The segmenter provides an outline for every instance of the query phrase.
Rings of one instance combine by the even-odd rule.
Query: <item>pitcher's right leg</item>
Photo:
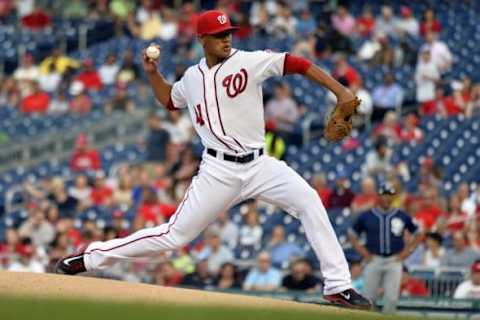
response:
[[[137,258],[154,256],[161,252],[180,248],[192,240],[200,233],[217,217],[218,213],[230,207],[237,199],[239,195],[239,182],[233,179],[227,181],[218,179],[206,171],[200,170],[199,174],[195,177],[183,200],[174,215],[170,218],[169,222],[156,227],[140,230],[124,238],[110,240],[105,242],[92,242],[83,253],[83,261],[86,271],[106,269],[117,261]]]

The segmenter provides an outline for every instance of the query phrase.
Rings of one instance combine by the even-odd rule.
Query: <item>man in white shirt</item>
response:
[[[104,64],[101,65],[98,71],[99,74],[102,82],[105,85],[111,85],[115,83],[116,77],[120,69],[120,67],[116,60],[116,56],[113,54],[109,54],[106,59]]]
[[[433,32],[428,32],[426,35],[426,43],[421,47],[420,52],[422,52],[426,49],[430,49],[431,58],[433,62],[438,68],[441,74],[445,73],[449,70],[451,66],[453,61],[453,57],[446,43],[442,41],[438,40],[438,34]]]
[[[476,260],[471,267],[471,272],[470,279],[463,282],[459,285],[455,291],[454,295],[454,299],[480,299],[480,260]]]
[[[432,59],[431,54],[429,49],[425,47],[422,50],[420,58],[416,68],[415,75],[416,89],[416,97],[418,102],[422,103],[434,100],[435,96],[435,88],[436,84],[440,79],[440,72],[437,66]]]
[[[396,27],[398,32],[402,35],[406,34],[411,36],[418,37],[419,33],[419,24],[415,17],[414,18],[413,13],[411,9],[407,7],[402,7],[401,10],[401,17],[402,18],[398,19]]]
[[[21,60],[20,66],[15,70],[14,75],[14,79],[18,81],[36,81],[39,79],[40,73],[38,68],[34,63],[33,56],[30,54],[25,54]]]
[[[265,115],[266,121],[274,121],[277,131],[288,132],[292,132],[295,122],[299,119],[300,115],[296,102],[292,99],[288,85],[284,83],[280,83],[274,87],[274,97],[267,104],[265,108]]]

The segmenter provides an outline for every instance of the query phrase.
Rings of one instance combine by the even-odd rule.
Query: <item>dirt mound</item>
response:
[[[50,298],[67,298],[100,301],[129,302],[136,302],[177,305],[199,305],[265,308],[298,309],[316,311],[347,312],[336,308],[271,299],[213,292],[165,287],[144,284],[126,283],[128,282],[77,276],[67,276],[51,274],[43,274],[0,272],[0,295]]]

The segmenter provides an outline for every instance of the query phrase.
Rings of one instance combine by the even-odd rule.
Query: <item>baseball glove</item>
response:
[[[336,105],[329,118],[324,131],[324,135],[327,140],[331,142],[337,142],[350,135],[352,128],[352,115],[354,115],[358,107],[362,101],[356,97],[353,100],[343,103]]]

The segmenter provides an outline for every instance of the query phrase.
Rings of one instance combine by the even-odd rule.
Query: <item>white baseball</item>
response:
[[[154,60],[158,59],[158,58],[160,55],[160,51],[157,46],[153,45],[150,45],[146,50],[146,55],[150,58]]]

